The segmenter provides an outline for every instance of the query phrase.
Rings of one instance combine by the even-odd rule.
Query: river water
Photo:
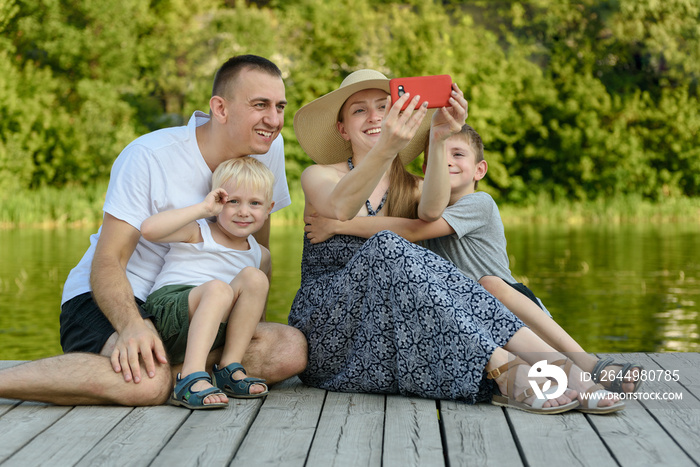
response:
[[[700,224],[674,224],[656,225],[642,224],[609,226],[597,224],[581,226],[507,225],[506,230],[512,272],[517,279],[527,284],[542,300],[558,322],[589,352],[607,352],[700,351]],[[85,251],[92,229],[14,229],[0,231],[0,360],[33,359],[59,354],[58,321],[62,285],[68,273]],[[302,228],[298,226],[274,226],[272,232],[273,280],[268,307],[268,320],[284,322],[299,284],[299,267],[302,245]]]

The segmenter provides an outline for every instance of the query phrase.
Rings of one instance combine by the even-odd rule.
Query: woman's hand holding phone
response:
[[[376,143],[380,150],[385,150],[394,156],[406,146],[411,140],[420,126],[427,113],[427,103],[419,104],[422,100],[420,95],[412,95],[405,93],[392,106],[392,100],[391,96],[387,96],[387,109],[381,125],[381,133],[380,140]],[[403,106],[406,110],[401,110]]]

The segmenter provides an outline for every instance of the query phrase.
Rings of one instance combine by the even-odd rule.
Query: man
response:
[[[114,163],[105,202],[103,223],[82,260],[70,274],[64,287],[61,318],[61,341],[65,354],[0,371],[0,397],[41,401],[66,405],[89,404],[155,405],[165,402],[172,391],[172,375],[162,343],[148,315],[140,307],[147,296],[160,269],[167,246],[151,243],[140,237],[140,223],[155,212],[186,206],[201,200],[209,192],[212,172],[222,161],[254,154],[275,173],[274,199],[277,210],[290,204],[284,169],[283,143],[281,136],[286,98],[280,70],[269,60],[251,54],[230,58],[215,76],[209,115],[195,111],[187,126],[164,129],[142,136],[127,146]],[[273,383],[301,372],[306,364],[306,343],[302,334],[289,326],[260,322],[242,364],[251,371]],[[261,244],[269,246],[269,219],[256,237]]]

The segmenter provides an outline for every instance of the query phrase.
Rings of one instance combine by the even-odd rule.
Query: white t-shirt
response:
[[[189,206],[200,202],[211,190],[212,173],[201,154],[196,139],[196,127],[209,121],[209,115],[196,110],[186,126],[162,129],[139,137],[127,146],[116,159],[112,168],[103,211],[139,229],[145,219],[159,212]],[[168,244],[151,243],[141,237],[127,266],[127,276],[136,297],[145,300],[163,264],[163,258],[168,250]],[[253,156],[270,168],[275,177],[273,196],[275,212],[291,204],[286,178],[285,169],[283,137],[279,135],[272,144],[269,153]],[[92,260],[102,227],[90,237],[90,247],[76,267],[70,272],[63,289],[62,304],[74,297],[91,290],[89,279]]]

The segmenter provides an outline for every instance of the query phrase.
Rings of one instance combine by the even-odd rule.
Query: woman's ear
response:
[[[343,139],[347,141],[351,140],[349,135],[345,130],[344,123],[339,121],[336,123],[338,131]]]

